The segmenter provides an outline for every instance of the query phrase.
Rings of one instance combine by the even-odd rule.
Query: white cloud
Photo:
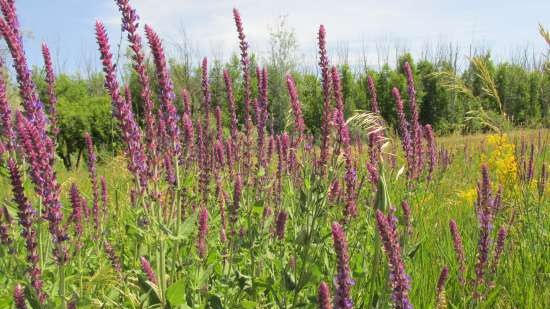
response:
[[[315,46],[316,34],[319,24],[326,25],[330,48],[334,48],[344,41],[350,50],[357,51],[364,45],[368,47],[369,62],[373,62],[376,57],[376,47],[387,45],[394,49],[397,42],[411,50],[419,49],[428,42],[457,42],[463,46],[475,41],[490,45],[495,40],[488,40],[493,35],[501,35],[490,32],[498,28],[494,23],[496,16],[486,15],[493,11],[491,4],[473,9],[466,3],[455,4],[451,2],[432,0],[420,0],[416,1],[400,0],[377,1],[373,0],[330,1],[326,0],[312,1],[289,0],[269,1],[238,0],[228,1],[206,0],[200,1],[178,0],[134,0],[130,3],[136,8],[143,24],[150,24],[168,43],[181,41],[184,28],[191,41],[198,45],[200,53],[209,56],[213,55],[228,57],[238,46],[232,13],[232,7],[238,8],[243,18],[245,30],[253,51],[261,54],[266,50],[269,37],[269,25],[273,25],[279,16],[286,15],[289,28],[294,30],[302,51],[310,56]],[[102,17],[107,23],[118,26],[119,18],[113,0],[106,0],[106,6],[111,7],[109,15]],[[535,28],[532,36],[536,36]]]

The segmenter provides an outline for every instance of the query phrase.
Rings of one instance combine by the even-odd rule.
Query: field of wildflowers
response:
[[[41,104],[26,59],[14,0],[1,0],[0,32],[9,49],[21,94],[21,109],[12,110],[6,95],[5,81],[0,80],[0,199],[0,308],[414,308],[550,308],[550,209],[548,183],[549,130],[498,132],[491,135],[436,137],[430,125],[419,123],[414,77],[407,62],[404,66],[408,88],[404,98],[396,87],[392,92],[399,118],[395,134],[380,115],[375,88],[369,79],[371,112],[346,120],[339,70],[332,65],[326,48],[327,32],[321,25],[317,34],[323,97],[323,114],[320,137],[309,136],[305,127],[298,92],[292,75],[286,77],[291,106],[289,130],[276,134],[270,126],[267,68],[251,68],[245,26],[237,9],[233,13],[240,52],[244,102],[235,101],[232,77],[224,70],[225,105],[213,106],[206,57],[202,62],[202,101],[194,111],[185,89],[181,108],[175,104],[175,92],[161,40],[151,25],[144,25],[145,39],[140,35],[138,16],[127,0],[117,0],[143,99],[143,119],[138,119],[132,108],[130,89],[118,80],[111,45],[104,25],[98,20],[95,31],[107,89],[124,144],[124,153],[99,162],[91,135],[85,135],[87,166],[64,172],[55,154],[57,127],[55,80],[49,48],[43,44],[49,105]],[[145,38],[154,62],[158,84],[153,86],[146,70]],[[232,115],[226,124],[221,118],[222,107]],[[236,111],[241,104],[245,114],[241,122]],[[359,128],[364,131],[363,138],[351,134]],[[257,81],[252,81],[251,70],[256,70]],[[257,85],[257,97],[251,88]]]

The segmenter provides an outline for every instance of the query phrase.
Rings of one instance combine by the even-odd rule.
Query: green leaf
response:
[[[242,308],[247,309],[253,309],[258,308],[258,304],[255,302],[248,300],[242,300],[240,304]]]
[[[185,303],[185,285],[183,281],[184,280],[180,280],[170,286],[166,291],[166,298],[171,305],[173,306],[177,306],[181,305]]]

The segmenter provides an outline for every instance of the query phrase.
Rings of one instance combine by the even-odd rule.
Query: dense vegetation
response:
[[[197,69],[167,60],[162,42],[151,26],[145,25],[145,39],[139,34],[138,17],[127,0],[117,0],[130,53],[125,82],[118,79],[107,32],[100,21],[94,26],[104,73],[84,79],[64,75],[54,76],[49,48],[43,44],[44,69],[31,72],[26,60],[14,0],[0,0],[0,32],[8,47],[14,65],[15,85],[0,78],[0,292],[0,308],[392,308],[546,308],[550,306],[550,247],[548,165],[550,133],[547,129],[515,130],[513,126],[541,126],[547,123],[547,70],[529,70],[510,64],[492,65],[488,57],[473,57],[470,68],[459,75],[443,63],[417,62],[405,54],[394,71],[385,65],[382,71],[353,74],[348,66],[330,66],[325,27],[319,26],[318,39],[320,76],[292,70],[281,57],[260,68],[250,53],[241,16],[233,10],[240,52],[228,65],[203,60]],[[490,131],[487,135],[436,137],[436,133]],[[151,52],[151,64],[145,56],[145,40]]]

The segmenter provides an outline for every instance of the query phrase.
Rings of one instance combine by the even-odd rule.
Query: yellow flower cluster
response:
[[[475,188],[471,188],[463,191],[459,191],[457,194],[459,198],[463,200],[469,205],[473,205],[473,204],[477,197],[477,191]]]
[[[515,148],[514,144],[510,143],[507,136],[504,134],[495,134],[487,137],[486,141],[488,150],[487,153],[482,155],[482,160],[488,164],[490,168],[496,175],[499,183],[506,185],[512,185],[518,182],[518,169],[517,160],[515,154]]]

